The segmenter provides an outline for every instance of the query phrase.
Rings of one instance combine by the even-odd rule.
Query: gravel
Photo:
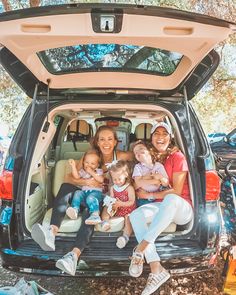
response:
[[[130,278],[103,278],[89,279],[69,277],[51,277],[17,273],[3,269],[0,264],[0,287],[7,286],[13,286],[20,278],[24,277],[26,281],[33,280],[55,295],[72,295],[76,294],[97,295],[131,295],[140,294],[145,285],[146,278],[140,278],[136,279]],[[153,294],[166,295],[228,295],[222,291],[223,281],[222,272],[223,262],[219,259],[218,266],[213,270],[186,276],[177,276],[173,277],[157,291]]]

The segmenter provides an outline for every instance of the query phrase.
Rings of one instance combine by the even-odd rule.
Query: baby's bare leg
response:
[[[124,248],[129,241],[129,239],[133,231],[131,223],[127,214],[125,217],[124,215],[125,221],[125,226],[124,224],[123,234],[119,237],[118,238],[116,244],[117,247],[121,249]]]
[[[107,211],[107,207],[105,206],[102,211],[101,217],[103,221],[108,221],[110,218],[110,216]]]
[[[110,229],[110,225],[109,222],[110,216],[107,211],[107,208],[106,205],[102,211],[101,217],[102,221],[101,225],[103,230],[106,231],[108,231]]]
[[[130,237],[133,231],[131,223],[129,219],[129,217],[127,214],[125,217],[125,225],[123,230],[123,234],[129,237]]]

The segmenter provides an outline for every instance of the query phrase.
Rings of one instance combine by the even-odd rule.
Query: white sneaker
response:
[[[66,214],[70,219],[75,220],[78,218],[78,210],[72,207],[68,207],[66,211]]]
[[[127,244],[129,240],[129,237],[127,235],[123,235],[117,238],[116,246],[120,249],[124,248]]]
[[[32,228],[31,235],[32,239],[45,251],[55,251],[55,236],[52,231],[51,227],[49,227],[47,228],[38,223],[35,223]]]
[[[85,220],[85,224],[90,225],[94,225],[98,224],[102,222],[100,216],[96,214],[95,216],[95,214],[91,214],[90,217]]]
[[[147,280],[146,286],[141,295],[148,295],[152,294],[164,283],[170,278],[170,274],[167,270],[163,269],[159,274],[156,274],[150,273]]]
[[[142,273],[143,271],[144,255],[142,252],[138,252],[137,253],[136,248],[134,248],[133,253],[131,258],[131,262],[129,268],[129,272],[130,276],[138,278]]]
[[[77,264],[78,259],[77,255],[73,252],[69,252],[56,262],[56,267],[63,271],[64,272],[73,276],[75,275]]]

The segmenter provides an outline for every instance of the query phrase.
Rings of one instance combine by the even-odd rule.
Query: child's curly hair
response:
[[[128,176],[126,178],[126,182],[127,182],[131,184],[133,183],[132,174],[131,164],[128,161],[120,160],[113,163],[108,167],[108,171],[112,179],[111,173],[109,172],[116,172],[121,171]]]

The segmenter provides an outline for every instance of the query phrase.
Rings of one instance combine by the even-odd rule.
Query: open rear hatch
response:
[[[79,4],[77,5],[70,5],[43,7],[3,13],[0,17],[0,42],[3,46],[0,55],[0,60],[3,66],[30,97],[32,98],[36,82],[39,84],[39,95],[45,95],[49,82],[51,90],[51,95],[63,98],[69,94],[88,91],[101,92],[105,89],[117,93],[126,91],[127,93],[145,91],[150,92],[160,97],[173,95],[177,100],[183,93],[184,85],[190,100],[210,77],[219,63],[219,57],[213,49],[215,45],[225,39],[236,28],[235,24],[202,15],[157,7],[110,4]]]

